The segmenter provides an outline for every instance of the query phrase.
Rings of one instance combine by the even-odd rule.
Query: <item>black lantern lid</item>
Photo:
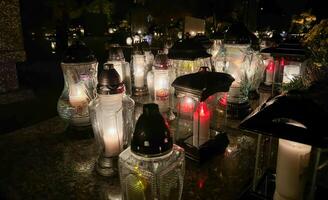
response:
[[[137,44],[142,51],[151,51],[151,49],[149,43],[145,40],[143,40],[143,41],[138,44]]]
[[[224,39],[224,43],[227,44],[253,44],[257,43],[257,37],[251,32],[250,32],[244,24],[239,22],[240,23],[233,23],[228,29],[225,34]]]
[[[143,107],[143,114],[139,118],[136,124],[136,127],[132,139],[131,144],[131,148],[132,152],[145,157],[153,157],[160,156],[166,154],[170,152],[173,146],[173,141],[171,136],[170,131],[166,124],[164,119],[160,113],[158,105],[153,103],[149,104],[145,104]]]
[[[266,48],[261,50],[261,53],[268,53],[273,56],[282,56],[299,57],[305,57],[306,55],[306,51],[300,44],[294,43],[295,44],[287,43],[282,43],[276,47],[272,47]]]
[[[108,50],[109,55],[108,57],[108,61],[116,61],[114,60],[119,61],[124,60],[124,55],[122,49],[119,44],[110,44],[109,47],[109,52]]]
[[[154,65],[155,69],[168,69],[170,65],[170,63],[167,55],[161,51],[160,50],[156,56],[155,55],[154,61]]]
[[[122,81],[121,80],[120,76],[116,70],[114,69],[113,64],[104,64],[104,66],[98,78],[97,91],[98,94],[107,95],[114,94],[118,94],[124,92],[124,85]]]
[[[212,35],[211,33],[210,39],[215,40],[223,40],[224,38],[224,33],[221,31],[215,31]]]
[[[204,48],[200,42],[193,38],[187,38],[185,39],[176,41],[172,47],[172,48],[169,49],[168,57],[171,59],[188,60],[194,60],[198,58],[206,58],[211,56],[211,54],[207,53],[205,48]]]
[[[199,34],[198,34],[193,38],[196,40],[201,43],[202,46],[206,49],[208,49],[212,46],[213,42],[211,41],[210,40],[207,36]]]
[[[200,101],[204,101],[210,96],[218,92],[228,92],[231,85],[234,79],[231,75],[225,73],[215,72],[211,72],[208,67],[201,67],[199,71],[200,72],[184,75],[177,78],[173,81],[172,85],[177,91],[181,91],[185,92],[190,93],[199,97],[200,97]]]
[[[72,45],[68,47],[63,56],[63,58],[62,62],[65,63],[74,63],[91,62],[96,61],[95,55],[92,52],[82,41],[78,40],[75,40]]]
[[[306,92],[291,92],[276,97],[268,101],[257,109],[243,120],[240,125],[241,129],[252,131],[257,133],[276,137],[311,145],[317,147],[328,147],[328,134],[327,130],[328,114],[328,85],[321,87],[316,86],[311,88]]]

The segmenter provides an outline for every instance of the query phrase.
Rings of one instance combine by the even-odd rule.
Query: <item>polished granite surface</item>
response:
[[[58,117],[55,117],[26,128],[25,128],[0,136],[0,149],[1,153],[0,162],[0,199],[117,199],[121,199],[119,181],[118,177],[105,178],[98,175],[94,169],[95,162],[98,155],[97,148],[91,129],[82,131],[73,129],[65,122]],[[221,200],[237,199],[244,189],[249,185],[252,176],[255,157],[255,141],[252,137],[245,135],[236,128],[238,122],[231,122],[228,131],[228,136],[230,143],[224,153],[218,155],[201,165],[186,159],[186,170],[183,193],[183,199],[223,199]]]

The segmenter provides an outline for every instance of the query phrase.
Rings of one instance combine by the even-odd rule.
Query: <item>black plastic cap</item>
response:
[[[177,78],[173,81],[172,85],[178,93],[180,91],[189,93],[200,97],[200,101],[204,101],[210,96],[218,92],[228,92],[231,85],[234,79],[231,75],[225,73],[215,72],[211,72],[208,67],[201,67],[199,71],[200,72],[184,75]]]
[[[328,148],[328,134],[326,130],[327,129],[328,115],[328,98],[327,85],[314,92],[313,87],[311,92],[297,92],[293,91],[276,97],[266,102],[266,103],[259,107],[242,121],[239,128],[257,133],[285,139],[314,146]],[[323,92],[322,88],[325,88]]]
[[[165,155],[171,151],[173,146],[173,141],[168,127],[166,124],[164,119],[160,113],[158,105],[152,103],[150,104],[145,104],[143,107],[143,114],[139,118],[136,124],[136,127],[132,139],[131,144],[131,148],[132,152],[138,155],[145,157],[153,157]]]
[[[183,40],[179,40],[176,42],[174,44],[169,50],[168,56],[170,59],[187,60],[195,60],[199,58],[206,58],[211,56],[211,54],[207,53],[206,49],[205,49],[199,41],[193,38],[187,38]]]
[[[95,55],[92,52],[82,41],[78,40],[75,40],[72,45],[68,47],[63,56],[62,62],[65,63],[75,63],[92,62],[96,61]]]
[[[97,93],[99,94],[106,95],[123,93],[124,91],[124,85],[122,81],[121,80],[120,76],[116,70],[114,68],[112,64],[104,64],[104,66],[98,78]]]
[[[167,55],[161,52],[160,52],[155,56],[154,61],[154,65],[155,69],[160,69],[164,70],[169,68],[170,66],[170,62]]]

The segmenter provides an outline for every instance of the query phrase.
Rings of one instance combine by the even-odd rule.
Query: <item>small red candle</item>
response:
[[[269,63],[266,68],[266,73],[265,84],[267,85],[271,85],[273,82],[273,77],[275,68],[274,61],[272,60],[270,60]]]
[[[205,102],[200,102],[200,103],[193,115],[193,145],[198,147],[207,141],[209,137],[210,121],[210,111],[207,106]]]
[[[189,97],[185,97],[182,100],[181,104],[180,102],[180,114],[182,114],[187,115],[192,113],[194,109],[194,104],[193,100]]]

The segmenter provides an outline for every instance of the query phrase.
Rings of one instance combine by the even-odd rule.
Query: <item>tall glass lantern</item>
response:
[[[111,44],[109,47],[109,54],[107,62],[109,64],[113,64],[113,65],[115,69],[119,74],[122,79],[125,86],[126,92],[126,94],[130,95],[132,94],[131,81],[131,75],[129,63],[125,61],[124,55],[122,49],[119,45],[120,44]]]
[[[100,148],[100,155],[96,165],[96,169],[99,174],[105,176],[111,176],[117,172],[117,161],[118,155],[122,152],[124,148],[128,147],[133,129],[134,121],[134,101],[128,96],[124,94],[125,87],[118,73],[112,64],[105,64],[104,69],[100,72],[97,88],[97,97],[91,102],[89,107],[91,120],[94,133],[97,143]]]
[[[57,109],[59,116],[63,119],[67,120],[72,126],[79,127],[84,127],[90,125],[90,121],[88,107],[89,102],[94,98],[94,90],[96,86],[97,82],[97,69],[98,63],[95,57],[90,50],[85,44],[80,41],[75,41],[66,51],[63,57],[61,64],[62,69],[64,76],[65,83],[64,88],[60,97],[57,104]]]
[[[182,75],[193,73],[198,71],[200,65],[201,66],[206,66],[211,68],[210,56],[211,56],[202,45],[200,42],[193,38],[185,38],[187,39],[179,40],[174,43],[173,47],[169,49],[168,57],[172,62],[172,64],[175,71],[174,77],[178,77]]]
[[[176,143],[183,147],[186,151],[187,158],[202,162],[214,154],[226,147],[227,143],[226,135],[219,129],[226,123],[226,103],[225,98],[230,86],[234,79],[228,74],[216,72],[211,72],[208,67],[201,67],[199,72],[181,76],[175,79],[172,85],[175,89],[177,100],[176,108],[177,112],[177,122],[175,136]]]
[[[140,48],[143,52],[145,57],[145,59],[147,71],[151,70],[154,60],[154,56],[152,52],[151,53],[151,49],[149,44],[146,40],[142,40],[144,41],[140,43]]]
[[[169,59],[168,58],[166,54],[165,54],[161,51],[159,51],[155,58],[154,64],[152,70],[148,72],[147,77],[147,83],[149,92],[151,97],[155,103],[159,105],[159,108],[162,113],[168,111],[170,105],[171,92],[171,88],[170,86],[172,82],[172,78],[171,76],[172,70]]]
[[[228,112],[229,118],[243,118],[250,112],[249,97],[250,93],[257,94],[259,86],[261,82],[264,69],[263,61],[259,54],[251,48],[251,44],[253,36],[243,24],[237,23],[230,26],[225,35],[224,44],[224,48],[221,49],[220,57],[215,60],[216,71],[228,73],[233,76],[235,80],[231,85],[228,96]]]
[[[148,67],[146,63],[146,59],[145,56],[141,50],[137,49],[135,49],[132,55],[131,64],[132,91],[134,96],[143,96],[148,94],[147,82],[146,78],[148,70]]]
[[[131,146],[121,153],[119,157],[119,170],[121,187],[124,200],[135,200],[139,199],[148,200],[152,200],[156,199],[161,200],[180,200],[182,196],[185,168],[185,159],[184,150],[180,147],[174,144],[169,129],[156,104],[145,104],[143,107],[143,113],[138,119],[131,143]]]
[[[244,194],[242,199],[249,199],[299,200],[308,200],[321,199],[323,194],[327,194],[328,188],[328,166],[327,161],[328,139],[326,129],[326,123],[328,119],[327,104],[328,100],[327,96],[327,85],[321,94],[316,91],[320,88],[311,88],[305,92],[296,92],[280,95],[273,98],[258,108],[241,122],[240,128],[258,134],[255,168],[253,182],[249,191]],[[314,96],[321,99],[314,99]]]

